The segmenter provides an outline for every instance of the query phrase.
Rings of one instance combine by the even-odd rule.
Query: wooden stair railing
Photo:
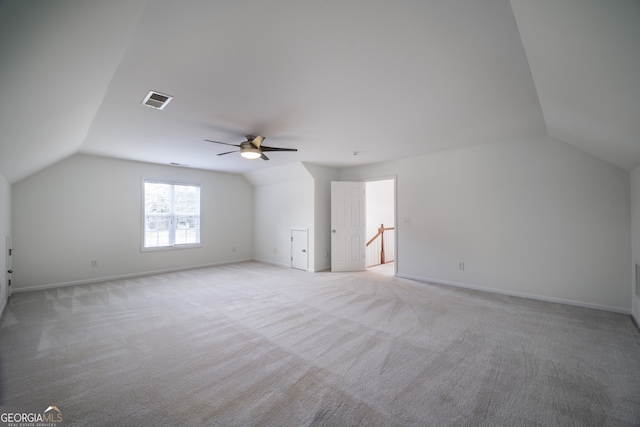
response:
[[[390,230],[394,230],[394,227],[389,227],[385,228],[383,224],[381,224],[376,235],[375,235],[367,242],[366,247],[367,247],[371,244],[379,237],[381,238],[380,264],[385,264],[384,238],[384,232]]]

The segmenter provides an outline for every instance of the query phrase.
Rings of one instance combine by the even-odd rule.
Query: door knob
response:
[[[334,233],[336,233],[336,230],[334,229],[331,231]]]
[[[13,272],[13,270],[8,270],[7,273],[12,274]]]
[[[301,251],[304,253],[306,253],[306,250],[304,249]]]

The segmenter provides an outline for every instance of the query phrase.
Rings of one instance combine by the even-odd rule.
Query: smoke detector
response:
[[[168,95],[153,91],[149,91],[149,92],[146,96],[142,102],[142,104],[153,108],[161,110],[165,108],[168,103],[173,99],[173,96]]]

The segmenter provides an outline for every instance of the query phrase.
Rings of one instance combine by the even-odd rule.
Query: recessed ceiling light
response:
[[[173,99],[173,96],[168,95],[153,91],[150,91],[146,96],[142,102],[142,104],[153,108],[161,110],[165,108],[168,103]]]

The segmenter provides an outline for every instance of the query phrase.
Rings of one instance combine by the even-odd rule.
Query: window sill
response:
[[[161,251],[174,250],[189,249],[196,248],[200,248],[203,246],[200,244],[189,244],[187,245],[176,245],[172,246],[154,247],[143,248],[142,247],[141,252],[152,252]]]

